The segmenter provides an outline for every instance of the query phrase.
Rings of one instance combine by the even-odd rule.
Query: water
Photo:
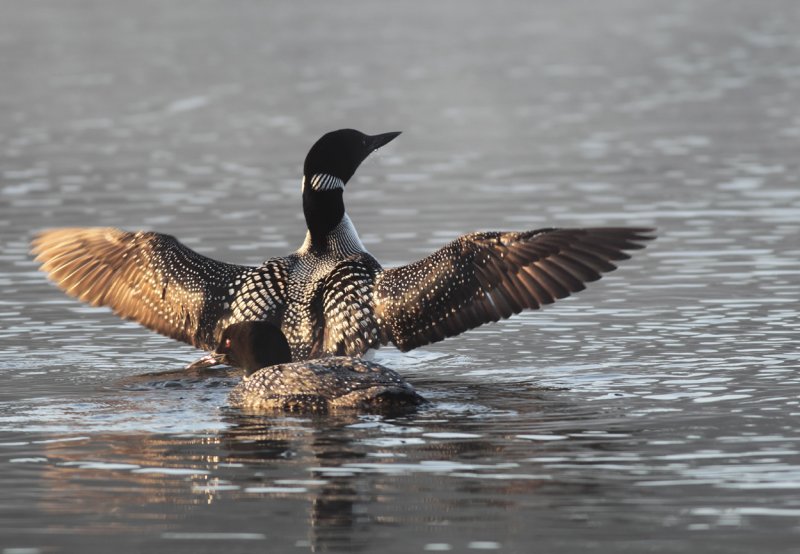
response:
[[[800,15],[793,2],[722,1],[529,3],[431,2],[273,5],[241,2],[0,2],[0,376],[0,552],[106,552],[110,540],[118,552],[384,551],[617,552],[800,552],[800,241],[800,114]],[[26,252],[33,233],[45,227],[70,225],[157,229],[222,260],[253,264],[298,247],[303,237],[298,180],[304,154],[321,132],[347,125],[374,133],[401,129],[405,133],[363,166],[347,189],[348,210],[371,252],[387,266],[414,260],[461,233],[474,230],[623,224],[657,226],[659,239],[616,272],[570,300],[409,353],[381,350],[377,359],[403,373],[432,403],[406,416],[247,417],[224,406],[234,377],[156,387],[137,375],[181,367],[199,352],[71,300],[47,283]]]

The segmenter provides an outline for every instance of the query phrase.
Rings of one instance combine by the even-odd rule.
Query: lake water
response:
[[[0,553],[114,552],[428,552],[800,552],[800,32],[800,11],[792,0],[765,3],[727,0],[529,2],[368,2],[302,3],[4,0],[0,2],[0,482]],[[349,212],[370,251],[388,267],[416,259],[461,233],[479,229],[530,229],[546,226],[646,225],[658,227],[659,240],[575,298],[407,354],[381,349],[376,359],[404,374],[432,403],[403,417],[247,417],[224,406],[234,378],[154,386],[136,375],[181,367],[200,352],[68,298],[48,282],[27,253],[34,232],[53,226],[115,226],[166,231],[209,256],[251,265],[298,247],[304,235],[298,179],[306,150],[323,132],[342,127],[405,133],[364,164],[345,194]]]

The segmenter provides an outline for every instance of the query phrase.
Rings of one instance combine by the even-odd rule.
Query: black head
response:
[[[248,375],[264,367],[284,363],[291,362],[291,351],[285,335],[275,326],[266,322],[239,322],[225,328],[216,351],[190,365],[186,369],[193,369],[224,364],[244,369]]]
[[[307,184],[318,175],[325,175],[334,177],[341,180],[342,184],[346,184],[359,166],[372,152],[388,143],[400,134],[400,132],[392,132],[375,135],[368,135],[353,129],[342,129],[324,134],[311,148],[305,160],[304,169],[304,177]]]
[[[343,188],[361,163],[370,153],[386,144],[401,133],[393,132],[370,136],[352,129],[343,129],[325,134],[312,147],[305,159],[303,183],[303,210],[308,230],[311,236],[311,248],[324,250],[328,233],[339,224],[345,213],[343,198]]]

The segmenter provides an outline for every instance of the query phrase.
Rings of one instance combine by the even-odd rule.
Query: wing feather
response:
[[[507,318],[525,309],[535,309],[584,289],[586,283],[599,279],[601,274],[616,269],[614,262],[630,258],[625,251],[643,248],[643,243],[653,238],[651,229],[637,228],[588,228],[584,229],[546,229],[524,232],[496,232],[478,233],[462,236],[426,258],[401,267],[388,270],[378,275],[375,293],[376,312],[381,319],[383,337],[405,351],[455,335],[485,323]]]
[[[333,355],[361,355],[369,349],[378,347],[381,343],[378,323],[371,308],[372,292],[376,270],[380,267],[374,259],[360,256],[358,258],[345,260],[339,263],[324,280],[321,286],[321,314],[320,321],[324,322],[324,331],[321,351],[313,351],[312,356]]]
[[[52,280],[68,294],[95,306],[109,306],[118,315],[138,322],[155,331],[201,348],[212,349],[216,346],[216,326],[233,300],[235,293],[233,283],[244,278],[258,269],[220,262],[196,253],[169,235],[150,232],[128,232],[113,228],[64,228],[44,231],[35,238],[32,251]]]

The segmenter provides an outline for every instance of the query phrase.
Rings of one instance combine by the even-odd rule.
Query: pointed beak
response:
[[[389,132],[383,134],[368,136],[367,139],[367,146],[370,152],[376,150],[381,147],[387,144],[395,138],[401,134],[401,132]]]
[[[212,352],[205,356],[186,366],[184,370],[192,370],[226,364],[226,356],[222,353]]]

